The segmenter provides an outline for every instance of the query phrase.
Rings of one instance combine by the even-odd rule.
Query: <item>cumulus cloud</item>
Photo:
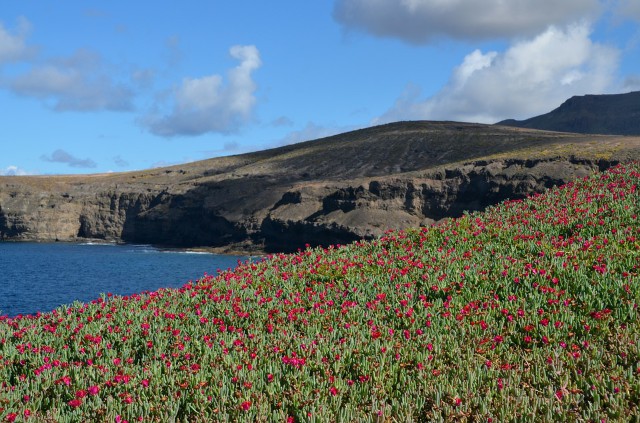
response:
[[[27,46],[25,39],[30,29],[30,23],[25,19],[20,19],[18,23],[18,27],[15,34],[13,34],[6,29],[0,21],[0,64],[16,61],[23,59],[29,55],[32,49]]]
[[[640,20],[640,2],[636,0],[620,0],[617,11],[619,15],[636,20]]]
[[[57,149],[49,156],[45,155],[41,156],[41,159],[48,162],[63,163],[75,168],[94,168],[98,165],[92,160],[88,158],[84,159],[80,159],[76,157],[61,149]]]
[[[559,26],[592,16],[600,10],[599,0],[486,0],[482,1],[474,0],[336,0],[333,12],[334,19],[348,29],[357,29],[382,37],[398,38],[416,44],[425,43],[441,37],[472,40],[524,36],[531,36],[552,25]]]
[[[239,61],[239,65],[228,72],[226,84],[221,75],[215,74],[198,78],[185,78],[180,86],[176,88],[172,94],[173,107],[170,113],[163,116],[150,115],[141,121],[153,133],[160,136],[169,137],[182,135],[195,136],[211,132],[224,133],[230,133],[235,131],[243,124],[251,120],[256,100],[254,93],[257,87],[252,78],[252,73],[261,66],[259,51],[255,46],[233,46],[230,50],[230,55]]]
[[[50,60],[43,64],[34,65],[27,72],[16,77],[9,82],[8,86],[15,94],[42,99],[55,111],[94,111],[98,110],[127,111],[133,109],[133,91],[123,84],[116,83],[113,79],[101,70],[104,66],[99,56],[87,50],[81,50],[69,57]]]
[[[617,49],[592,42],[590,38],[590,30],[587,24],[571,25],[563,30],[552,26],[538,36],[514,44],[504,52],[484,52],[476,50],[467,55],[462,62],[453,72],[448,83],[430,99],[420,99],[419,89],[411,86],[398,98],[394,106],[373,123],[413,119],[452,120],[491,123],[507,118],[526,118],[550,111],[572,95],[606,92],[612,88],[620,54]]]
[[[14,165],[10,165],[4,169],[0,169],[0,176],[20,176],[33,174],[29,172]]]

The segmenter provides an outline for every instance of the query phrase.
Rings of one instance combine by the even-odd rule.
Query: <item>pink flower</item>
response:
[[[250,401],[245,401],[241,404],[241,408],[245,411],[248,411],[250,408],[252,404]]]
[[[144,387],[148,387],[149,385],[149,381],[148,379],[145,379],[141,380],[141,385]]]
[[[332,396],[336,396],[338,393],[337,387],[333,386],[329,389],[329,391]]]
[[[70,407],[75,408],[80,407],[82,403],[81,399],[77,398],[76,399],[69,401],[68,404]]]
[[[98,394],[100,390],[99,386],[94,385],[94,386],[89,387],[87,391],[88,391],[89,395],[90,395],[94,396]]]

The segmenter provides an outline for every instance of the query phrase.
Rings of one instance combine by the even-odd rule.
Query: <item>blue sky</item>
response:
[[[181,2],[68,1],[62,2],[3,2],[0,14],[0,174],[67,174],[137,170],[274,147],[392,121],[423,119],[493,123],[506,118],[526,118],[552,110],[572,95],[630,92],[640,89],[640,0],[440,0],[228,1],[216,0]]]

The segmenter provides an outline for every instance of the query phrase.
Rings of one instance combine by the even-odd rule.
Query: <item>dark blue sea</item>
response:
[[[51,311],[59,306],[77,301],[86,302],[99,298],[101,294],[127,295],[165,288],[180,287],[188,282],[197,280],[205,274],[214,275],[220,270],[237,267],[238,260],[244,261],[249,257],[158,249],[150,246],[142,245],[43,243],[6,243],[0,243],[0,315],[32,314]]]

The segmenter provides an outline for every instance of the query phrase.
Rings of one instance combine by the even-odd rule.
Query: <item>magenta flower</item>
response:
[[[73,408],[77,408],[81,406],[82,402],[81,399],[77,398],[68,402],[68,405]]]

